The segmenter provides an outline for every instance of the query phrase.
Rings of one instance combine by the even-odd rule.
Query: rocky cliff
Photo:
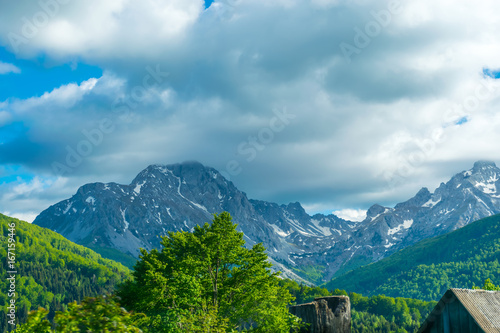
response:
[[[351,333],[351,313],[349,296],[331,296],[330,297],[316,298],[313,302],[290,307],[290,313],[302,319],[303,322],[309,324],[307,328],[302,329],[301,333]]]

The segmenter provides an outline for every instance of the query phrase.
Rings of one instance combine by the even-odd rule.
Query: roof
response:
[[[478,289],[474,290],[468,289],[458,289],[452,288],[445,293],[435,308],[421,326],[418,332],[419,333],[423,332],[427,326],[435,320],[435,316],[441,314],[442,310],[447,303],[450,303],[458,299],[480,328],[487,333],[496,333],[500,332],[500,291],[489,291]]]
[[[493,332],[498,333],[500,330],[500,291],[494,291],[462,289],[450,289],[459,300],[480,327],[486,332]]]

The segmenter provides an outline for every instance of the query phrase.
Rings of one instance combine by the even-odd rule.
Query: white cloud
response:
[[[2,74],[17,73],[21,73],[21,70],[16,66],[12,64],[0,61],[0,75]]]
[[[58,87],[49,92],[45,92],[41,97],[32,97],[25,100],[15,100],[11,105],[12,109],[20,113],[34,111],[40,111],[39,107],[61,107],[67,109],[80,102],[84,96],[92,91],[99,80],[95,78],[91,78],[79,84],[72,83]]]
[[[37,176],[36,175],[33,179],[27,182],[19,178],[14,184],[9,184],[9,191],[3,194],[3,199],[8,201],[13,199],[22,197],[27,198],[35,194],[43,193],[47,188],[56,187],[61,187],[66,184],[67,180],[63,178],[53,179],[43,179]]]
[[[498,125],[499,89],[464,114],[470,118],[467,123],[456,125],[450,119],[449,110],[475,96],[477,87],[486,81],[482,74],[483,68],[500,69],[500,24],[495,15],[500,9],[500,3],[490,0],[481,2],[414,0],[405,2],[403,13],[393,16],[391,22],[347,63],[339,47],[342,42],[354,45],[357,31],[375,20],[372,13],[388,9],[388,2],[314,0],[269,2],[255,1],[217,2],[204,12],[202,0],[141,1],[92,1],[66,4],[28,43],[21,45],[18,56],[29,58],[40,52],[56,63],[77,59],[102,67],[105,76],[78,84],[65,85],[40,97],[3,103],[0,123],[23,123],[27,129],[19,134],[29,152],[20,158],[15,140],[0,146],[2,163],[30,165],[32,172],[49,173],[52,161],[65,161],[68,146],[74,149],[85,137],[81,131],[94,129],[102,118],[112,119],[115,129],[68,175],[71,179],[56,200],[62,199],[86,181],[109,181],[130,182],[134,175],[150,163],[173,163],[185,160],[199,160],[224,172],[229,161],[236,160],[243,170],[231,179],[252,198],[281,202],[300,201],[311,211],[331,211],[333,207],[367,207],[376,202],[387,205],[406,200],[422,186],[434,187],[479,159],[500,160]],[[286,109],[297,117],[267,143],[255,149],[255,157],[240,153],[238,148],[268,126],[275,108]],[[41,8],[7,3],[0,17],[0,36],[22,31],[22,16],[31,17]],[[139,101],[132,95],[139,92],[148,73],[147,66],[167,73],[155,87],[144,89],[146,96]],[[127,113],[114,112],[112,105],[119,96],[129,99],[123,106]],[[435,131],[442,131],[442,140],[435,140]],[[350,216],[361,216],[363,211],[353,210]],[[4,38],[1,43],[9,48],[9,41]]]
[[[48,11],[36,2],[14,6],[9,4],[0,16],[3,22],[0,26],[6,33],[2,35],[4,44],[26,56],[31,56],[39,52],[46,52],[55,57],[73,56],[91,58],[102,57],[125,58],[139,55],[144,56],[175,43],[185,35],[203,11],[204,5],[203,0],[155,0],[133,1],[118,0],[104,1],[90,0],[83,2],[74,2],[58,5]],[[40,21],[39,17],[46,17],[45,21]],[[22,17],[27,18],[27,23]]]
[[[9,212],[7,211],[2,214],[12,217],[13,217],[26,222],[32,223],[35,219],[38,216],[39,212]]]
[[[362,221],[366,218],[366,214],[367,210],[363,210],[359,209],[358,210],[352,209],[342,209],[344,210],[339,210],[333,211],[333,214],[343,219],[351,221]]]
[[[50,206],[62,196],[69,196],[75,193],[71,192],[73,187],[70,181],[66,178],[61,177],[57,178],[53,177],[48,177],[36,176],[32,179],[26,180],[19,178],[17,180],[0,184],[0,210],[3,214],[21,219],[31,223],[40,212]]]
[[[10,114],[6,111],[0,110],[0,126],[2,126],[7,123],[12,119]]]

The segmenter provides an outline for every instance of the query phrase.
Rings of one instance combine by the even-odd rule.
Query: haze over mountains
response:
[[[442,184],[432,193],[426,188],[421,189],[414,197],[391,208],[374,205],[368,210],[366,219],[361,222],[346,221],[334,215],[308,215],[298,202],[285,205],[250,199],[216,170],[196,162],[188,162],[174,165],[152,165],[140,172],[130,185],[94,183],[82,186],[73,197],[55,204],[44,211],[35,219],[34,224],[49,228],[75,242],[97,250],[103,254],[116,258],[122,253],[137,258],[139,248],[152,249],[160,246],[161,236],[170,231],[191,230],[195,225],[210,221],[213,213],[228,211],[244,234],[248,246],[260,242],[266,246],[272,262],[288,276],[296,278],[295,274],[314,282],[326,281],[343,272],[383,258],[418,241],[454,230],[478,219],[500,213],[500,169],[492,162],[476,162],[472,169],[458,173],[447,182]]]

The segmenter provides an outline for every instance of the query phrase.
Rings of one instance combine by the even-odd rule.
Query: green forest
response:
[[[215,216],[212,222],[194,228],[193,232],[170,232],[162,240],[162,250],[142,251],[131,276],[114,290],[118,298],[114,296],[85,298],[82,302],[71,302],[64,311],[56,311],[53,318],[49,318],[49,311],[43,308],[31,313],[27,322],[17,328],[15,332],[88,332],[183,332],[297,332],[302,325],[299,319],[289,313],[288,307],[294,298],[280,282],[279,273],[273,273],[263,244],[256,244],[250,250],[244,246],[243,233],[237,231],[229,213],[225,212]]]
[[[355,333],[385,332],[383,333],[396,332],[407,332],[412,333],[417,331],[421,323],[435,306],[438,302],[432,301],[429,302],[406,298],[394,298],[381,295],[367,297],[353,292],[348,293],[344,290],[336,289],[330,291],[323,287],[313,287],[304,285],[288,279],[284,279],[280,283],[287,288],[295,298],[294,304],[299,304],[311,302],[317,297],[321,297],[333,295],[345,295],[349,296],[351,304],[352,318],[352,332]]]
[[[332,280],[325,285],[329,289],[338,288],[370,295],[379,295],[383,294],[394,297],[407,297],[425,300],[438,300],[446,290],[452,287],[459,288],[471,288],[475,286],[481,286],[486,279],[498,280],[500,273],[500,215],[495,215],[475,222],[453,232],[435,238],[424,240],[414,245],[396,253],[380,261],[354,270]]]
[[[352,332],[415,333],[443,293],[439,288],[481,286],[490,290],[500,289],[491,282],[498,278],[498,262],[500,217],[496,216],[482,220],[449,234],[421,242],[384,260],[350,272],[344,278],[350,285],[338,278],[330,282],[328,286],[309,286],[287,279],[280,278],[279,273],[273,273],[263,246],[258,244],[249,249],[244,246],[243,233],[237,231],[229,213],[216,214],[212,222],[196,227],[193,232],[171,232],[163,238],[161,250],[143,251],[132,272],[121,264],[103,258],[91,250],[73,243],[54,232],[0,214],[2,271],[0,299],[0,332],[7,332],[6,306],[8,302],[6,272],[9,227],[14,223],[16,228],[17,300],[17,319],[20,324],[15,332],[64,332],[87,331],[146,332],[287,332],[298,331],[304,324],[288,312],[288,306],[310,302],[316,298],[332,295],[348,295],[351,301],[352,315]],[[435,250],[439,244],[444,246],[438,254]],[[409,294],[413,297],[393,297]],[[369,288],[377,288],[368,294]]]
[[[15,247],[17,272],[16,279],[16,290],[18,297],[16,304],[18,308],[17,319],[21,322],[26,321],[28,312],[43,307],[49,310],[48,316],[51,320],[54,316],[56,311],[64,309],[66,304],[75,301],[82,301],[85,297],[109,293],[113,292],[117,284],[130,276],[130,270],[118,263],[103,258],[98,254],[82,246],[74,244],[55,232],[0,214],[0,227],[2,231],[0,235],[0,296],[0,332],[5,332],[7,325],[7,319],[5,311],[8,300],[7,293],[8,289],[7,274],[7,244],[10,224],[15,223],[16,243]]]

